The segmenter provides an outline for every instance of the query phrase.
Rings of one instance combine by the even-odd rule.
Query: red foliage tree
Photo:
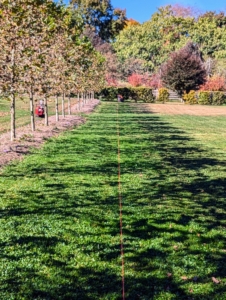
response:
[[[196,90],[202,85],[206,82],[206,70],[204,66],[203,62],[201,58],[201,55],[196,45],[195,46],[192,42],[188,42],[187,45],[178,51],[172,53],[169,59],[161,68],[161,77],[164,84],[171,89],[177,91],[181,96],[184,92],[188,93],[191,90]]]
[[[140,86],[141,86],[143,82],[142,81],[143,77],[142,79],[142,75],[134,73],[132,75],[128,77],[128,81],[131,85],[135,87]]]
[[[153,73],[155,74],[150,75],[152,76],[144,74],[143,77],[143,84],[148,87],[150,87],[154,89],[157,89],[162,87],[162,81],[160,77],[160,74],[158,73]]]

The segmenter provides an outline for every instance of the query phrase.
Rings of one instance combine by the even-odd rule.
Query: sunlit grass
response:
[[[0,207],[1,211],[0,228],[1,258],[0,266],[1,274],[0,299],[121,299],[121,265],[118,192],[117,103],[104,103],[89,119],[87,123],[76,129],[46,143],[44,149],[32,154],[21,163],[6,168],[0,177]],[[162,116],[145,112],[139,104],[135,107],[120,102],[119,107],[122,197],[123,203],[123,226],[125,261],[125,283],[126,299],[226,299],[226,269],[225,265],[226,247],[226,206],[225,202],[226,190],[226,166],[223,151],[225,144],[221,138],[217,139],[219,127],[222,134],[226,129],[226,121],[219,117],[192,117],[192,123],[189,116]],[[203,136],[209,131],[208,140]],[[215,284],[212,278],[220,282]]]
[[[18,98],[17,100],[16,98],[16,128],[26,125],[30,123],[30,107],[29,100],[27,96],[26,96],[22,99]],[[10,131],[10,103],[11,102],[6,99],[2,98],[0,98],[0,134],[7,131]],[[54,98],[50,98],[48,102],[48,112],[50,116],[55,114],[55,102]],[[77,98],[71,98],[71,106],[75,105],[77,102]],[[67,111],[68,106],[67,99],[65,99],[65,110]],[[34,106],[38,105],[40,99],[35,99]],[[61,111],[61,98],[59,98],[59,111]]]

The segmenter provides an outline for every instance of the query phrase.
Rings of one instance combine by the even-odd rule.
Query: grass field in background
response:
[[[89,116],[87,123],[75,129],[47,142],[42,150],[36,150],[21,163],[12,165],[6,168],[0,177],[0,241],[1,245],[0,276],[0,299],[121,299],[121,269],[118,190],[117,103],[102,103],[95,113]],[[152,114],[146,111],[143,104],[134,105],[119,103],[119,111],[124,244],[125,260],[125,283],[126,299],[226,299],[226,173],[225,146],[226,120],[222,117],[199,117]]]
[[[29,99],[25,96],[24,99],[19,99],[19,97],[16,101],[16,128],[26,125],[30,123],[30,108]],[[3,98],[0,98],[0,134],[7,131],[10,131],[10,101],[7,100]],[[54,98],[50,98],[48,101],[48,105],[49,113],[50,116],[55,114],[55,102]],[[76,104],[77,102],[77,98],[71,98],[71,106]],[[59,96],[59,111],[61,111],[61,99]],[[66,112],[68,107],[67,101],[66,97],[65,100],[65,106]],[[34,102],[35,107],[38,103],[39,105],[39,99]]]

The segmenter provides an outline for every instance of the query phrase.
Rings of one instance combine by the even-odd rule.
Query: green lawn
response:
[[[1,246],[0,275],[0,299],[69,299],[98,299],[121,299],[121,267],[118,192],[117,103],[103,103],[89,118],[87,123],[73,130],[47,142],[43,149],[29,156],[21,163],[7,167],[0,176],[0,240]],[[170,299],[226,299],[226,163],[225,150],[226,118],[219,117],[170,116],[147,113],[143,104],[132,105],[119,102],[119,112],[124,245],[125,259],[125,291],[127,300]]]
[[[21,99],[20,98],[16,99],[16,127],[20,127],[26,125],[30,123],[30,112],[29,101],[28,97],[24,96],[24,97],[25,98]],[[10,101],[1,97],[0,98],[0,134],[2,133],[10,130]],[[50,98],[48,101],[48,112],[50,116],[55,114],[55,102],[54,98]],[[71,98],[71,106],[76,104],[77,102],[77,98]],[[65,109],[67,113],[68,102],[67,104],[68,99],[65,99]],[[61,98],[59,98],[59,111],[61,111]],[[40,99],[36,99],[34,106],[38,104]],[[36,118],[39,119],[40,121],[40,118]]]

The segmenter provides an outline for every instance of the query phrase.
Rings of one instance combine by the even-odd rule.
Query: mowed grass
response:
[[[30,106],[28,96],[24,96],[24,97],[20,99],[20,98],[16,99],[16,126],[17,128],[26,125],[30,123]],[[10,101],[4,98],[0,97],[0,134],[10,130]],[[55,114],[55,99],[51,97],[48,101],[48,111],[50,116]],[[71,98],[71,105],[75,105],[77,102],[77,98]],[[67,99],[65,99],[65,109],[67,113],[68,104]],[[34,107],[39,104],[39,99],[35,99],[34,103]],[[61,111],[61,99],[59,96],[59,111]],[[40,121],[40,118],[36,118],[39,119]]]
[[[0,177],[0,240],[1,246],[0,275],[0,299],[122,299],[122,293],[118,190],[118,159],[117,120],[119,119],[120,132],[121,174],[123,213],[123,231],[125,259],[125,285],[126,299],[226,299],[226,201],[226,182],[225,143],[222,136],[226,131],[226,120],[221,117],[168,116],[148,113],[142,104],[134,105],[119,103],[119,114],[117,114],[117,103],[104,103],[89,118],[86,124],[47,142],[43,149],[29,156],[21,163],[7,167]]]

